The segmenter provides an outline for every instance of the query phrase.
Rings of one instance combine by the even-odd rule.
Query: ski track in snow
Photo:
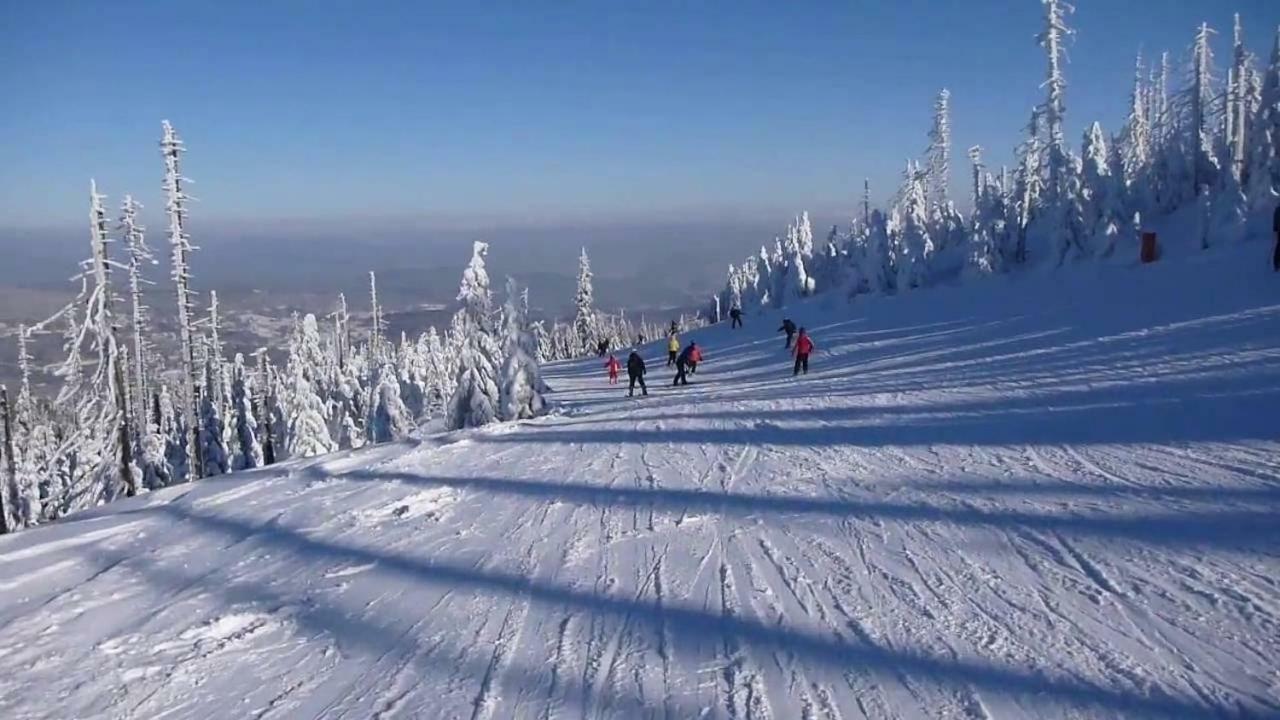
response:
[[[688,388],[672,389],[655,343],[649,397],[632,399],[606,383],[594,359],[548,367],[558,412],[545,418],[328,456],[157,492],[0,540],[0,716],[16,718],[689,718],[774,719],[1090,717],[1272,717],[1280,715],[1280,410],[1280,295],[1273,277],[1243,269],[1254,260],[1243,251],[1148,268],[1106,267],[1049,278],[1012,278],[829,309],[823,298],[786,311],[812,328],[820,348],[808,377],[791,378],[773,314],[748,317],[748,328],[695,331],[709,356]]]

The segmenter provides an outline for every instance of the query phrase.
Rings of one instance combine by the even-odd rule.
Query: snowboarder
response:
[[[807,376],[809,357],[814,348],[814,344],[808,335],[805,328],[800,328],[793,352],[795,359],[793,373],[793,377],[801,373],[802,369]]]
[[[738,328],[743,326],[741,309],[735,306],[731,308],[730,312],[731,322],[731,329]]]
[[[788,318],[783,320],[782,325],[778,328],[778,332],[786,332],[786,342],[785,349],[791,349],[792,347],[793,338],[796,332],[796,324],[790,319]]]
[[[696,374],[697,365],[702,361],[702,356],[701,349],[691,343],[692,350],[689,354],[689,374]]]
[[[612,354],[610,354],[605,364],[605,366],[608,372],[609,384],[617,384],[620,364],[617,358]]]
[[[1273,255],[1273,270],[1280,273],[1280,204],[1277,204],[1273,218],[1273,233],[1275,236],[1275,247]]]
[[[673,381],[673,386],[678,385],[688,385],[687,374],[691,356],[698,350],[695,342],[691,342],[678,356],[675,362],[677,373]]]
[[[667,366],[670,367],[676,363],[677,355],[680,350],[680,342],[678,336],[673,332],[669,337],[667,349],[668,349],[668,359]]]
[[[634,389],[637,383],[640,385],[644,396],[648,396],[647,389],[644,379],[646,372],[645,362],[636,349],[632,349],[627,362],[627,367],[629,378],[629,397],[634,396]]]

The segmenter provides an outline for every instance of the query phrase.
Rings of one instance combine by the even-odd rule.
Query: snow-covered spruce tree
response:
[[[1235,13],[1233,20],[1233,43],[1232,64],[1229,72],[1224,107],[1225,151],[1224,158],[1228,160],[1230,171],[1237,187],[1242,187],[1246,181],[1245,169],[1246,165],[1246,135],[1248,124],[1248,93],[1247,88],[1250,73],[1249,60],[1243,41],[1243,31],[1239,13]]]
[[[442,413],[451,393],[453,378],[450,374],[450,367],[445,358],[445,351],[439,335],[433,325],[420,339],[421,351],[426,368],[427,389],[424,401],[424,415],[432,417]]]
[[[1259,105],[1253,120],[1248,144],[1249,164],[1248,175],[1250,204],[1256,209],[1270,209],[1280,195],[1280,27],[1278,27],[1269,61],[1262,77]]]
[[[803,211],[796,221],[796,236],[798,247],[801,257],[806,259],[814,256],[815,252],[813,233],[808,211]]]
[[[418,342],[410,342],[406,334],[402,332],[397,362],[395,366],[400,384],[400,398],[407,409],[411,418],[422,418],[425,408],[427,384],[425,361],[419,352]]]
[[[1045,84],[1047,95],[1043,105],[1045,126],[1048,139],[1046,164],[1050,191],[1054,192],[1065,183],[1063,176],[1070,164],[1063,126],[1065,113],[1064,91],[1066,84],[1062,69],[1065,52],[1064,43],[1075,32],[1066,25],[1065,16],[1075,9],[1061,0],[1042,0],[1045,10],[1045,27],[1037,38],[1047,55],[1048,69]]]
[[[388,442],[405,438],[414,430],[414,423],[409,411],[400,398],[400,384],[394,367],[388,363],[378,371],[373,400],[367,424],[369,440],[374,443]]]
[[[902,222],[898,256],[895,263],[898,275],[896,285],[899,290],[919,288],[925,285],[929,278],[929,267],[934,251],[933,242],[929,234],[924,184],[921,178],[915,177],[908,181],[902,204],[901,217]]]
[[[208,321],[209,335],[207,341],[206,384],[219,411],[225,418],[229,404],[229,385],[226,381],[223,363],[223,347],[221,341],[221,321],[216,291],[210,291],[210,300]]]
[[[247,369],[243,354],[236,353],[231,369],[231,424],[236,441],[232,449],[231,470],[246,470],[263,466],[263,452],[258,436],[258,425],[253,405],[254,392],[252,375]]]
[[[775,237],[774,246],[770,255],[770,264],[772,271],[772,276],[770,280],[770,293],[773,308],[782,308],[791,297],[791,293],[788,290],[788,282],[791,277],[791,269],[787,259],[789,255],[781,238]],[[788,243],[794,242],[794,226],[788,226]]]
[[[128,276],[131,305],[133,352],[132,361],[132,382],[134,393],[135,415],[145,427],[150,401],[150,386],[147,368],[147,358],[150,353],[148,322],[148,309],[143,301],[142,292],[144,284],[152,284],[143,277],[143,267],[156,263],[145,241],[145,228],[138,222],[137,213],[142,206],[127,194],[122,203],[118,229],[126,245],[129,257]]]
[[[369,271],[370,287],[371,313],[371,327],[369,341],[369,347],[370,355],[373,360],[378,361],[382,360],[385,341],[385,330],[382,309],[379,303],[377,292],[376,275],[374,271]]]
[[[314,315],[308,313],[303,319],[291,343],[284,390],[285,398],[284,404],[287,430],[285,441],[287,456],[293,458],[308,457],[331,452],[337,448],[328,431],[325,405],[313,381],[316,374],[318,359],[321,353],[317,324]]]
[[[1010,229],[1010,215],[1005,194],[987,175],[981,180],[984,184],[974,211],[972,252],[970,266],[980,274],[990,274],[1004,271],[1011,262],[1015,251],[1015,239]]]
[[[519,314],[521,332],[520,337],[521,347],[527,357],[533,361],[533,370],[536,370],[535,387],[539,394],[545,394],[551,392],[551,388],[546,382],[540,370],[541,359],[539,353],[539,341],[536,334],[541,328],[540,323],[534,323],[531,319],[529,295],[529,289],[526,287],[521,291],[517,305],[517,310]],[[635,338],[635,328],[628,328],[625,332],[618,347],[622,347],[632,342]]]
[[[182,479],[195,479],[203,466],[199,453],[199,433],[197,415],[196,391],[198,387],[197,368],[195,361],[193,292],[191,288],[190,255],[194,248],[185,229],[188,198],[182,184],[189,180],[181,175],[180,166],[181,154],[186,151],[185,145],[169,122],[165,119],[162,123],[163,134],[160,145],[165,164],[163,188],[165,192],[169,242],[171,247],[171,269],[176,288],[182,376],[178,403],[188,434],[186,445],[188,458],[184,465],[192,475]]]
[[[1009,205],[1012,226],[1015,234],[1015,241],[1011,261],[1021,265],[1029,260],[1028,237],[1032,224],[1036,221],[1043,192],[1043,184],[1040,169],[1042,163],[1043,147],[1040,141],[1041,114],[1039,108],[1033,110],[1026,129],[1027,137],[1019,146],[1017,152],[1017,166],[1014,173],[1012,201]]]
[[[1150,124],[1151,132],[1151,162],[1146,184],[1149,208],[1163,212],[1172,211],[1187,199],[1183,194],[1183,189],[1190,183],[1186,178],[1186,159],[1176,134],[1178,119],[1172,110],[1168,95],[1169,55],[1165,51],[1151,81],[1149,111],[1153,120]]]
[[[166,429],[172,430],[173,418],[171,405],[167,408],[168,417],[163,416],[165,411],[161,406],[162,399],[166,402],[171,401],[162,386],[161,390],[153,393],[149,401],[146,424],[148,429],[139,435],[137,458],[141,486],[149,490],[155,490],[174,484],[174,471],[170,460],[171,446],[171,438]],[[185,460],[185,448],[177,445],[176,450],[182,460]],[[181,441],[183,436],[179,433],[176,440]]]
[[[454,389],[449,401],[446,420],[447,427],[453,430],[484,425],[496,421],[499,392],[496,381],[495,345],[490,320],[492,312],[489,280],[485,267],[488,244],[477,240],[473,245],[472,259],[463,274],[457,298],[463,306],[454,317],[461,341],[457,360],[458,364]],[[585,309],[590,310],[590,274],[584,250],[581,267],[585,272],[587,293],[585,303],[579,302],[579,318]],[[583,341],[582,327],[574,327],[578,341]],[[594,322],[584,328],[593,331]],[[580,290],[584,287],[580,277]],[[580,291],[579,300],[583,299]]]
[[[7,387],[0,383],[0,534],[5,534],[17,529],[17,515],[15,511],[18,504],[15,444],[13,437],[13,424]]]
[[[1092,254],[1102,257],[1112,256],[1119,239],[1131,233],[1130,223],[1132,215],[1126,209],[1124,179],[1116,173],[1123,173],[1123,162],[1118,152],[1108,148],[1100,123],[1094,122],[1085,133],[1082,147],[1083,169],[1081,177],[1081,202],[1083,222],[1089,237],[1088,243]]]
[[[1065,56],[1065,41],[1075,32],[1066,25],[1065,16],[1075,9],[1061,0],[1042,0],[1045,10],[1045,27],[1037,37],[1047,56],[1046,97],[1043,107],[1047,138],[1045,159],[1046,182],[1042,199],[1043,213],[1039,227],[1048,249],[1060,265],[1071,253],[1080,258],[1088,255],[1082,213],[1079,206],[1079,179],[1075,160],[1067,147],[1063,128],[1065,113],[1064,93],[1066,84],[1062,69]]]
[[[546,406],[542,396],[540,372],[535,357],[529,353],[531,343],[526,329],[527,320],[514,279],[508,277],[506,284],[506,300],[502,333],[504,359],[500,375],[499,418],[508,421],[535,417],[544,413]]]
[[[801,235],[798,228],[794,228],[789,234],[788,242],[784,249],[787,259],[786,263],[785,290],[780,290],[780,295],[789,292],[795,299],[800,299],[810,296],[815,290],[814,280],[809,275],[805,266],[805,257],[803,253],[800,239]]]
[[[334,314],[335,322],[335,350],[336,358],[339,368],[344,367],[352,348],[349,326],[350,319],[345,294],[340,292],[338,296],[338,303]]]
[[[75,421],[59,453],[74,453],[76,470],[66,490],[67,496],[58,500],[61,511],[85,508],[113,499],[122,493],[131,497],[138,491],[132,453],[131,417],[125,390],[125,375],[114,316],[115,298],[110,281],[111,262],[108,256],[107,222],[102,196],[97,193],[96,184],[91,181],[90,195],[91,259],[82,265],[87,269],[81,277],[82,292],[59,316],[78,304],[86,309],[83,323],[74,329],[68,343],[69,352],[60,374],[66,379],[57,403],[70,408]],[[81,348],[86,342],[94,352],[97,359],[86,382],[83,374]]]
[[[1124,176],[1118,180],[1133,191],[1140,206],[1145,206],[1151,196],[1148,187],[1150,171],[1152,141],[1147,109],[1145,105],[1147,92],[1144,86],[1144,77],[1141,54],[1139,53],[1135,65],[1134,85],[1130,98],[1130,104],[1123,137],[1123,162]]]
[[[1190,187],[1186,197],[1196,197],[1208,192],[1217,185],[1220,168],[1215,152],[1213,113],[1215,94],[1212,72],[1212,54],[1210,36],[1215,33],[1203,22],[1199,28],[1191,50],[1192,56],[1188,86],[1182,100],[1185,116],[1182,124],[1186,136],[1184,141],[1190,166]]]
[[[201,454],[204,464],[202,477],[210,477],[224,474],[230,470],[230,458],[224,435],[224,419],[218,398],[221,393],[214,369],[217,359],[211,347],[206,347],[204,367],[204,388],[200,395],[200,432]]]
[[[594,307],[594,293],[592,280],[593,276],[588,255],[584,246],[579,259],[579,270],[575,298],[575,308],[574,329],[578,338],[579,353],[586,354],[593,352],[597,339],[596,317]]]
[[[881,210],[874,210],[870,213],[867,231],[866,253],[863,268],[870,293],[890,294],[894,292],[896,287],[896,273],[893,263],[892,240],[889,230],[889,220]]]
[[[275,432],[276,420],[280,415],[277,405],[278,396],[275,389],[278,385],[266,348],[261,348],[255,352],[257,356],[257,368],[255,385],[256,393],[253,400],[254,404],[255,416],[261,419],[259,423],[261,442],[263,466],[273,465],[278,459],[279,435]]]
[[[43,515],[42,484],[47,484],[53,475],[58,442],[52,419],[46,411],[37,404],[32,394],[30,380],[32,358],[27,342],[30,332],[25,325],[20,325],[17,340],[18,349],[19,387],[16,398],[10,397],[8,409],[9,415],[5,441],[11,445],[8,457],[12,496],[9,507],[12,521],[10,529],[28,527],[37,523]]]
[[[162,384],[158,393],[154,396],[152,416],[157,426],[157,430],[164,442],[164,462],[147,481],[156,485],[147,485],[148,489],[158,489],[191,477],[191,473],[187,465],[190,458],[187,445],[190,434],[179,402],[175,401],[167,384]],[[168,469],[168,473],[164,473],[164,468]]]
[[[937,95],[934,106],[934,118],[932,127],[929,133],[929,143],[926,153],[926,199],[930,207],[941,207],[950,201],[949,192],[951,136],[949,110],[950,91],[944,88]]]
[[[772,282],[773,270],[771,261],[766,247],[762,245],[759,251],[756,264],[757,270],[757,288],[760,308],[775,307],[772,291]]]

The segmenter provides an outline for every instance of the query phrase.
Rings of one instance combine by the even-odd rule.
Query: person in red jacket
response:
[[[617,384],[620,366],[620,363],[614,355],[610,354],[608,359],[605,364],[608,372],[609,384]]]
[[[793,353],[795,357],[793,376],[800,374],[802,370],[807,376],[809,356],[814,349],[814,344],[808,335],[806,329],[802,327],[799,331],[798,337],[795,342]]]
[[[702,361],[702,356],[701,349],[695,345],[694,345],[691,352],[689,354],[689,374],[695,374],[697,366]]]

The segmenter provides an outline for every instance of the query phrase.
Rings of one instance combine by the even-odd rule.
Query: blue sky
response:
[[[1042,12],[1036,0],[851,2],[536,2],[508,3],[354,2],[45,2],[0,2],[0,226],[55,226],[80,223],[90,176],[116,201],[129,191],[157,210],[162,167],[155,147],[162,117],[173,121],[190,147],[186,169],[202,202],[196,214],[226,222],[375,222],[398,218],[449,225],[780,217],[805,208],[832,214],[852,209],[867,175],[878,199],[890,193],[904,159],[923,150],[933,96],[944,85],[952,91],[957,195],[962,193],[964,150],[980,143],[997,162],[1008,158],[1031,106],[1040,99],[1044,59],[1034,40]],[[1265,58],[1280,20],[1280,3],[1273,0],[1078,0],[1068,69],[1068,127],[1074,138],[1095,118],[1114,131],[1123,117],[1136,49],[1170,49],[1180,60],[1199,20],[1219,28],[1219,66],[1227,60],[1232,10],[1242,12],[1249,47]]]

